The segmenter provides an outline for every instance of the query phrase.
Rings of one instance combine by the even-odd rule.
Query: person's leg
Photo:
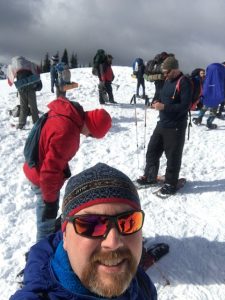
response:
[[[32,185],[31,187],[35,195],[36,201],[36,209],[37,227],[37,231],[36,240],[37,242],[43,238],[47,237],[49,234],[54,233],[55,229],[55,223],[56,219],[51,219],[44,221],[42,221],[42,216],[45,205],[43,200],[42,197],[41,191],[39,187]]]
[[[147,179],[147,181],[152,182],[156,181],[160,164],[160,158],[162,155],[164,150],[163,147],[163,141],[161,133],[162,128],[156,127],[150,139],[146,155],[146,164],[145,168],[144,175]]]
[[[169,128],[164,130],[164,134],[163,136],[165,148],[165,153],[167,160],[167,164],[165,176],[165,183],[173,186],[176,187],[178,181],[182,158],[183,149],[185,140],[185,136],[186,128],[182,129],[174,128]]]
[[[39,118],[37,105],[36,94],[34,90],[30,88],[28,92],[28,101],[31,113],[33,123],[35,123]]]
[[[141,82],[143,94],[142,96],[145,97],[145,82],[144,78],[141,78]]]
[[[109,99],[110,104],[111,103],[115,103],[113,94],[113,90],[112,87],[111,82],[106,82],[105,85],[106,91],[108,95]]]
[[[19,91],[20,103],[20,111],[19,120],[18,129],[22,129],[25,126],[27,117],[29,112],[28,101],[28,89],[26,88]]]

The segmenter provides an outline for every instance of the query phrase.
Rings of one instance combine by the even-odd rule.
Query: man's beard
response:
[[[81,280],[84,286],[92,292],[98,295],[109,298],[118,296],[124,293],[129,286],[130,283],[136,272],[138,263],[131,253],[129,249],[125,248],[122,248],[115,251],[107,252],[98,252],[94,253],[90,261],[90,264],[84,270],[81,275]],[[107,274],[105,275],[111,279],[105,281],[98,273],[98,264],[108,265],[113,264],[117,264],[117,261],[126,261],[126,271]]]

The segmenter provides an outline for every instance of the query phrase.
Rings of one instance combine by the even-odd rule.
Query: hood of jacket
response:
[[[59,97],[58,99],[54,100],[48,104],[48,108],[50,109],[49,114],[49,116],[60,115],[62,115],[70,119],[80,128],[82,128],[84,123],[84,112],[83,108],[79,103],[71,101],[64,97]]]

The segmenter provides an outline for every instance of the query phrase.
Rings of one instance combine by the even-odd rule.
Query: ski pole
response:
[[[112,83],[112,86],[113,84],[116,88],[117,91],[120,86],[119,84],[118,84]]]
[[[136,133],[136,138],[137,152],[137,156],[138,168],[139,170],[139,162],[138,147],[139,149],[138,142],[138,137],[137,122],[137,116],[136,101],[136,95],[134,94],[132,98],[132,99],[134,102],[135,119]]]

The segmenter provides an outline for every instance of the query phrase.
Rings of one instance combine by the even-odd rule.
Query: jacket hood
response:
[[[70,119],[79,127],[82,128],[84,123],[84,112],[83,108],[79,103],[70,101],[66,98],[62,97],[60,97],[48,104],[48,108],[50,109],[49,116],[54,115],[62,115],[69,118]]]

